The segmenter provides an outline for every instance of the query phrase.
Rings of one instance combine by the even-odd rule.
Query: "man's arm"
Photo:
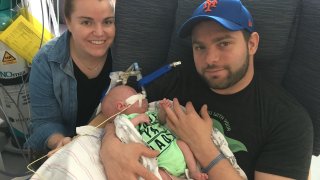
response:
[[[255,180],[294,180],[290,178],[289,178],[276,175],[272,174],[265,173],[261,172],[255,171]]]
[[[180,104],[177,99],[174,99],[173,104],[173,110],[170,108],[165,108],[168,116],[167,122],[169,127],[184,141],[187,143],[202,167],[207,167],[212,160],[218,156],[219,152],[218,148],[214,144],[211,139],[212,121],[210,117],[207,112],[207,106],[202,106],[199,116],[190,102],[186,104],[186,111],[181,110]],[[221,159],[214,167],[210,169],[208,173],[209,179],[241,179],[240,175],[237,172],[232,166],[227,159]],[[284,177],[255,171],[255,180],[286,180],[291,179]]]
[[[167,121],[169,128],[175,132],[181,139],[187,143],[194,154],[196,158],[199,162],[202,168],[207,167],[213,159],[215,159],[220,153],[218,149],[214,144],[211,139],[212,125],[212,121],[210,117],[207,112],[207,106],[203,106],[201,109],[201,118],[195,110],[193,106],[190,102],[186,104],[186,109],[184,112],[181,108],[179,103],[176,97],[173,101],[173,109],[169,108],[165,108],[168,117]],[[209,170],[208,173],[209,179],[242,179],[238,173],[232,166],[230,162],[226,159],[222,159]]]

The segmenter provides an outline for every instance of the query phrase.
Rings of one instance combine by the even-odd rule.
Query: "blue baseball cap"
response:
[[[191,17],[182,25],[178,31],[179,36],[182,38],[186,37],[190,35],[195,25],[200,22],[206,20],[212,20],[218,23],[225,28],[231,31],[246,30],[250,32],[250,33],[254,31],[253,24],[253,19],[249,12],[241,2],[240,0],[207,0],[199,6],[193,13]]]

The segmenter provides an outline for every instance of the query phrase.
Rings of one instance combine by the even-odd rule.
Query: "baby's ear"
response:
[[[116,103],[116,107],[118,111],[120,111],[124,109],[125,107],[126,109],[126,103],[125,103],[122,101],[117,101]]]

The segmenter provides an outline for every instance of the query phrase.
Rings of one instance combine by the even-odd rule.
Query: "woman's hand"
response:
[[[152,158],[157,156],[158,152],[150,149],[145,146],[141,144],[135,143],[131,143],[127,144],[123,143],[116,137],[115,132],[115,128],[113,124],[106,124],[106,133],[103,139],[100,151],[100,155],[105,171],[108,180],[119,180],[117,179],[136,180],[139,176],[147,180],[155,180],[158,178],[154,174],[146,169],[139,161],[141,156],[149,157]]]
[[[48,147],[52,150],[47,153],[48,157],[52,156],[54,153],[60,149],[65,145],[71,142],[71,137],[66,137],[61,134],[53,134],[53,135],[49,137],[48,143]]]

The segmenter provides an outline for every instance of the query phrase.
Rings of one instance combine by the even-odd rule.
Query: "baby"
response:
[[[121,111],[124,111],[115,118],[124,118],[131,122],[136,128],[141,136],[143,141],[151,148],[159,151],[160,153],[157,158],[160,174],[163,180],[170,179],[175,179],[185,173],[185,169],[188,168],[190,178],[200,180],[208,179],[208,175],[199,171],[197,167],[195,159],[190,149],[186,143],[176,138],[168,129],[165,125],[166,114],[162,107],[167,106],[171,106],[171,101],[165,99],[160,102],[160,108],[156,111],[148,111],[148,102],[142,94],[138,94],[134,89],[128,86],[123,85],[117,86],[110,90],[103,100],[101,108],[103,114],[107,117],[109,117]]]

